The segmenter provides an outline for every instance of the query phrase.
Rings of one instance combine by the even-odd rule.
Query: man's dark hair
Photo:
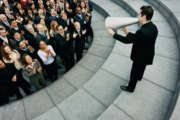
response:
[[[141,10],[141,15],[144,16],[145,15],[147,20],[151,20],[153,16],[154,12],[153,8],[150,6],[143,6],[139,9]]]
[[[10,24],[13,24],[11,23],[17,20],[13,19],[10,19]]]

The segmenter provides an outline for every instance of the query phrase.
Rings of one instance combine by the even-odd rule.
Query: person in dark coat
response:
[[[57,33],[54,38],[55,39],[56,49],[56,53],[60,56],[62,60],[64,65],[65,65],[67,71],[74,65],[73,61],[74,62],[73,54],[74,55],[72,51],[73,48],[70,47],[71,41],[70,42],[71,38],[70,40],[70,34],[65,32],[62,26],[58,26],[57,31]]]
[[[21,41],[20,43],[19,41],[18,48],[19,49],[17,49],[20,54],[21,54],[21,58],[24,54],[27,54],[34,58],[38,57],[37,56],[37,55],[33,47],[29,45],[23,41]]]
[[[62,28],[66,29],[64,30],[67,31],[70,23],[70,19],[69,21],[67,14],[63,11],[61,12],[61,16],[59,20],[60,25],[64,27]]]
[[[35,17],[35,22],[37,25],[40,21],[40,19],[42,19],[46,20],[46,15],[43,10],[44,9],[40,9],[39,8],[38,13]]]
[[[76,22],[74,23],[75,29],[73,33],[73,38],[75,41],[75,50],[77,61],[77,62],[81,59],[83,55],[83,51],[85,46],[85,38],[84,37],[86,33],[86,30],[83,30],[79,22]]]
[[[13,38],[14,39],[10,40],[10,44],[12,48],[17,50],[20,42],[23,41],[25,42],[25,40],[23,36],[20,36],[22,35],[18,32],[15,32],[13,36]]]
[[[51,21],[58,21],[58,23],[60,18],[59,15],[58,16],[57,12],[55,9],[51,9],[50,14],[50,15],[47,20],[47,22],[50,26]]]
[[[16,79],[16,72],[15,68],[12,64],[6,65],[1,59],[0,61],[0,77],[1,75],[0,84],[0,105],[3,105],[8,103],[9,101],[9,96],[8,92],[9,94],[10,85],[11,81],[15,81]]]
[[[4,14],[1,14],[0,17],[1,21],[0,19],[0,25],[4,26],[7,31],[10,31],[10,26],[11,28],[10,23],[7,18]]]
[[[80,7],[77,7],[76,9],[77,13],[74,17],[74,21],[77,22],[78,22],[82,25],[80,26],[83,26],[85,21],[85,17],[86,17],[84,13],[82,13],[82,11]]]
[[[39,42],[42,40],[46,42],[48,45],[50,37],[48,31],[45,31],[42,25],[43,24],[37,24],[37,32],[38,30],[36,37],[36,44],[40,45],[39,44]]]
[[[22,26],[21,25],[17,23],[15,19],[13,19],[12,21],[11,19],[11,23],[10,21],[11,25],[10,36],[12,36],[13,39],[14,34],[17,32],[22,33]]]
[[[30,45],[37,51],[39,47],[39,44],[38,46],[36,38],[37,36],[37,32],[35,32],[35,30],[33,26],[29,24],[27,25],[26,26],[25,35],[24,36],[26,40],[28,40],[29,45]]]
[[[131,71],[130,80],[128,86],[121,86],[121,89],[125,91],[132,92],[134,92],[136,85],[137,81],[140,80],[138,81],[142,80],[145,69],[147,65],[149,65],[153,64],[153,61],[155,53],[155,44],[158,33],[158,30],[155,24],[153,24],[151,20],[153,16],[154,11],[152,7],[150,6],[143,6],[140,8],[140,12],[138,15],[139,23],[142,24],[141,28],[138,30],[137,30],[135,34],[133,33],[128,32],[127,28],[124,27],[122,30],[127,36],[124,37],[124,36],[119,35],[109,28],[108,30],[109,34],[113,35],[114,38],[126,44],[133,44],[131,55],[131,59],[133,62],[132,68]]]
[[[10,43],[8,34],[5,28],[3,27],[4,28],[0,28],[0,46],[5,45],[9,45]]]

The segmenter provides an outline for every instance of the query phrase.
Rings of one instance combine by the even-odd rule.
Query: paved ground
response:
[[[110,107],[97,119],[99,120],[110,120],[108,119],[117,120],[123,119],[136,120],[162,120],[165,114],[168,109],[168,105],[172,97],[176,85],[178,68],[179,56],[178,57],[179,52],[177,46],[175,37],[170,27],[166,21],[156,9],[155,14],[153,21],[157,26],[159,30],[159,35],[157,40],[156,49],[156,53],[155,60],[153,65],[148,67],[146,71],[142,82],[139,82],[135,93],[129,94],[125,92],[121,92],[120,94]],[[119,77],[119,79],[129,80],[129,74],[131,67],[131,61],[129,60],[130,50],[131,46],[127,45],[122,45],[121,43],[117,42],[113,51],[111,55],[103,66],[103,68],[110,72]],[[125,0],[129,5],[137,11],[139,11],[139,8],[143,5],[149,4],[141,0]],[[107,6],[106,5],[110,6],[110,1],[107,1],[100,5],[103,6]],[[95,0],[100,4],[101,0]],[[112,7],[108,8],[111,9]]]

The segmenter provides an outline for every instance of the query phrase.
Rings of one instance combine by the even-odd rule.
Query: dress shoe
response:
[[[129,89],[128,86],[120,86],[121,90],[128,92],[134,92],[134,91]]]

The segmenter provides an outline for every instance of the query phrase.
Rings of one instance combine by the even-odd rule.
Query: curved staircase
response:
[[[129,57],[132,45],[125,45],[113,39],[112,36],[108,35],[104,24],[104,21],[107,16],[123,16],[125,17],[136,16],[141,6],[151,4],[156,7],[157,0],[93,0],[95,10],[93,13],[92,26],[94,33],[94,37],[92,45],[88,52],[79,63],[61,78],[51,85],[44,89],[36,93],[21,100],[2,107],[0,109],[0,120],[97,120],[165,120],[172,115],[172,120],[177,120],[180,100],[176,99],[179,94],[177,87],[179,78],[179,46],[177,34],[174,33],[175,29],[171,25],[164,14],[162,14],[160,8],[155,7],[154,22],[157,26],[159,30],[159,35],[157,40],[155,60],[154,61],[154,65],[147,67],[143,80],[137,84],[136,91],[132,94],[121,91],[119,87],[121,85],[126,85],[128,82],[132,63]],[[128,26],[129,31],[134,32],[140,27],[137,25]],[[169,0],[160,0],[167,5],[172,4],[172,11],[178,13],[171,2],[166,2]],[[174,113],[172,114],[175,105],[171,104],[177,100],[177,106]],[[117,32],[123,34],[120,30]]]

